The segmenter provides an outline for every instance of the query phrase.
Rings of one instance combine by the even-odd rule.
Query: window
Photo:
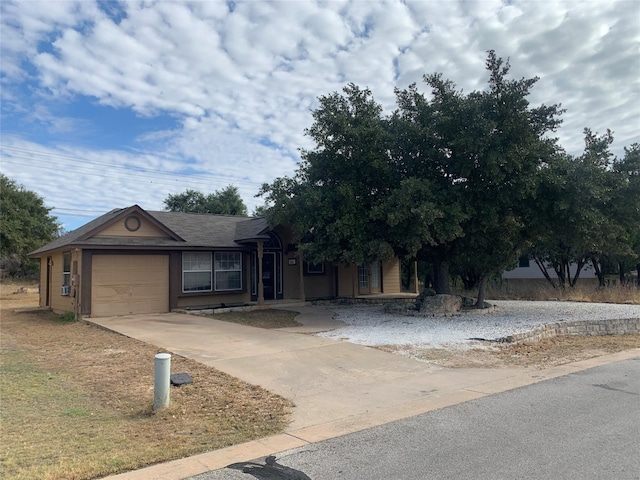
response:
[[[242,289],[242,256],[241,252],[215,252],[215,291],[221,291],[238,290]]]
[[[358,272],[359,288],[364,289],[369,288],[369,271],[366,265],[359,265],[358,268]]]
[[[182,256],[183,284],[183,292],[189,292],[212,291],[212,286],[211,253],[207,252],[183,252]]]
[[[71,282],[71,253],[66,251],[63,255],[62,278],[62,289],[63,295],[69,295],[70,288]]]
[[[314,263],[306,263],[306,273],[309,274],[324,274],[324,263],[312,264]]]
[[[380,266],[378,262],[373,262],[370,267],[370,278],[371,288],[375,289],[379,289],[380,287]]]
[[[526,268],[530,267],[530,260],[528,256],[523,256],[519,258],[518,267],[521,268]]]

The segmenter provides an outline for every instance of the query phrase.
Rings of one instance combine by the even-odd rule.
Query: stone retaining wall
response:
[[[373,295],[369,297],[341,297],[329,299],[318,299],[309,301],[310,304],[323,306],[328,305],[376,305],[399,304],[412,304],[416,302],[416,297],[395,297],[389,296],[389,297]]]
[[[584,335],[611,335],[634,334],[640,334],[640,318],[631,318],[627,319],[586,321],[575,321],[552,323],[537,328],[529,332],[512,335],[495,340],[504,343],[513,343],[536,342],[546,338],[551,338],[559,336]]]

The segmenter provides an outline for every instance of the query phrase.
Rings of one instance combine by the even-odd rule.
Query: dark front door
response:
[[[267,300],[272,300],[276,298],[276,254],[273,252],[266,252],[263,254],[262,265],[262,275],[264,299]]]

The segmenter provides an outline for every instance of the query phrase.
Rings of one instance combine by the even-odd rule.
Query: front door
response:
[[[367,265],[358,265],[358,280],[359,294],[375,294],[381,292],[380,269],[380,265],[379,262],[374,262]]]
[[[262,262],[262,275],[264,299],[267,300],[274,300],[276,297],[276,252],[264,252]]]

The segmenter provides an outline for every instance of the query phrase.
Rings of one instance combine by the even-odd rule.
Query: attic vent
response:
[[[137,231],[140,227],[141,223],[139,218],[136,216],[131,215],[126,218],[124,223],[127,230],[133,232]]]

